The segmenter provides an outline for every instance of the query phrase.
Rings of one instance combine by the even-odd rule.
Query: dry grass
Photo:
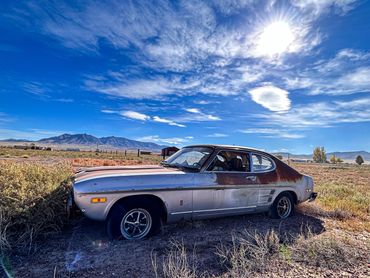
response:
[[[72,173],[72,169],[70,165],[65,163],[48,166],[36,163],[17,163],[0,161],[0,223],[0,243],[1,251],[10,250],[15,248],[31,250],[36,239],[43,236],[59,231],[62,226],[65,222],[65,201],[70,184],[70,180]]]
[[[266,268],[273,255],[279,251],[279,238],[274,229],[263,234],[256,233],[252,234],[246,231],[243,236],[232,236],[232,245],[227,245],[221,244],[217,249],[216,253],[219,257],[221,261],[221,264],[225,266],[227,270],[228,276],[235,277],[244,277],[245,275],[252,274],[255,272],[265,272]]]
[[[162,269],[158,265],[158,260],[156,254],[152,253],[152,264],[154,272],[156,277],[177,278],[192,278],[203,277],[203,274],[199,273],[196,263],[195,250],[194,248],[191,256],[188,255],[188,251],[185,246],[183,242],[172,241],[166,256],[162,263]]]
[[[194,261],[197,257],[195,250],[188,250],[183,243],[173,243],[161,262],[162,268],[158,267],[158,258],[152,255],[152,264],[157,277],[175,277],[179,278],[188,277],[253,277],[280,276],[291,277],[306,276],[306,271],[312,269],[315,276],[330,276],[338,274],[355,274],[360,277],[366,272],[366,263],[370,258],[368,253],[369,247],[367,242],[361,247],[357,247],[358,243],[343,236],[325,235],[315,235],[307,228],[293,241],[285,242],[285,236],[280,235],[274,230],[253,233],[246,231],[242,234],[232,236],[231,242],[219,244],[213,256],[217,257],[222,271],[215,275],[205,271],[201,272]]]
[[[366,165],[359,166],[355,165],[341,165],[335,166],[331,165],[305,164],[295,164],[294,167],[303,173],[313,177],[315,184],[315,190],[319,194],[314,206],[319,207],[310,209],[318,212],[318,208],[323,211],[320,214],[340,220],[353,222],[355,219],[359,222],[363,222],[363,227],[370,231],[370,167]]]
[[[53,151],[27,149],[27,150],[20,149],[6,148],[0,146],[0,158],[10,159],[22,159],[27,158],[36,159],[44,161],[50,158],[53,158],[59,161],[65,159],[71,160],[75,159],[100,160],[104,160],[104,162],[113,163],[110,161],[116,161],[119,163],[123,161],[129,161],[149,164],[158,163],[163,160],[159,154],[143,155],[137,156],[137,152],[133,151],[126,151],[126,155],[124,151],[105,151],[101,152],[89,151],[84,151],[82,150],[78,152],[74,151],[53,150]]]
[[[370,258],[368,253],[369,247],[369,242],[364,242],[364,246],[359,248],[356,242],[342,236],[326,235],[321,235],[317,236],[309,231],[303,232],[294,242],[288,242],[284,241],[284,237],[279,236],[277,232],[272,230],[262,234],[258,233],[252,234],[247,232],[241,236],[233,237],[231,245],[220,245],[216,253],[225,267],[224,277],[248,277],[259,275],[263,276],[274,271],[277,267],[280,272],[293,272],[297,269],[301,269],[313,267],[321,272],[338,273],[338,271],[347,272],[366,272],[366,263]],[[361,265],[361,268],[353,269]]]

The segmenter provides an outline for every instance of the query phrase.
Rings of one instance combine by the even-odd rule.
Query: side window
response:
[[[216,156],[208,168],[207,171],[220,171],[224,172],[226,171],[235,172],[250,172],[249,157],[247,153],[227,151],[220,151]]]
[[[252,154],[252,162],[253,172],[259,172],[268,171],[272,169],[273,169],[274,165],[272,161],[268,158],[264,156],[257,154]]]

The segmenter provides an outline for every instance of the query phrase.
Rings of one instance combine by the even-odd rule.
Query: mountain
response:
[[[129,139],[122,137],[117,137],[113,136],[107,137],[103,137],[99,138],[88,134],[64,134],[57,136],[38,140],[37,143],[47,144],[54,145],[66,145],[83,146],[103,148],[110,149],[108,148],[123,149],[136,149],[151,150],[156,151],[161,150],[164,146],[149,142],[143,142]]]
[[[369,161],[370,159],[370,152],[364,151],[349,151],[347,152],[331,152],[327,153],[327,159],[329,160],[332,155],[334,155],[338,158],[340,158],[344,160],[352,160],[354,161],[358,155],[362,156],[364,160]],[[275,153],[278,155],[282,155],[286,160],[288,156],[293,159],[295,158],[298,159],[312,160],[312,154],[293,154],[286,152],[283,152],[279,153]]]
[[[11,139],[4,139],[0,140],[0,142],[15,142],[13,143],[22,142],[32,142],[32,141],[24,139],[13,139],[9,138]]]

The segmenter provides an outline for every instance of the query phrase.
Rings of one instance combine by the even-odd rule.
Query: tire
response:
[[[151,206],[138,204],[134,206],[132,205],[116,204],[112,209],[108,217],[106,225],[107,229],[107,233],[110,239],[120,239],[135,240],[144,238],[156,234],[160,229],[162,223],[160,217]]]
[[[269,215],[271,218],[278,219],[285,219],[289,217],[294,214],[294,203],[293,198],[291,194],[287,192],[283,192],[275,198],[274,202],[270,208],[269,211]]]

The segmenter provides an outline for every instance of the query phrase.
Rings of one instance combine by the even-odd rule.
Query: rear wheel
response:
[[[141,239],[156,233],[159,229],[161,225],[160,218],[150,206],[143,206],[137,205],[133,207],[131,206],[126,206],[123,204],[116,204],[112,209],[107,221],[107,230],[108,236],[112,239],[119,239],[121,238],[131,240],[137,239]]]
[[[294,205],[293,198],[291,194],[287,192],[283,192],[277,197],[276,198],[269,211],[269,215],[271,218],[280,219],[284,219],[290,216],[294,213]]]

